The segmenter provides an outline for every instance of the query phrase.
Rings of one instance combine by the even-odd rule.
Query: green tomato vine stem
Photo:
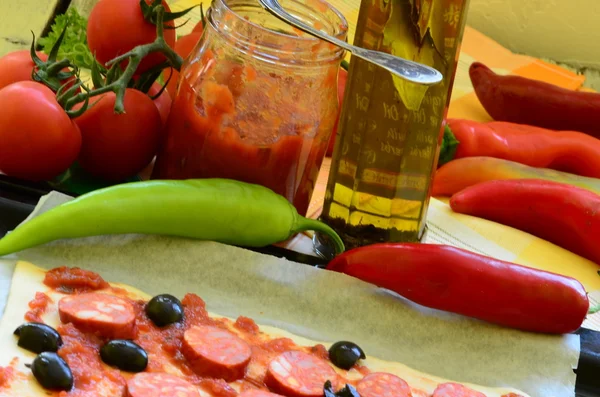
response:
[[[142,60],[148,55],[152,53],[159,52],[164,55],[171,67],[180,71],[184,60],[167,44],[164,38],[164,16],[165,10],[163,6],[159,4],[152,10],[156,15],[157,36],[154,42],[148,44],[137,46],[130,51],[115,58],[107,63],[108,68],[124,61],[129,61],[123,72],[116,80],[104,86],[96,88],[92,90],[82,92],[69,98],[64,101],[64,106],[65,110],[70,117],[74,118],[84,113],[90,98],[110,92],[116,93],[116,100],[114,108],[115,113],[120,114],[125,113],[124,102],[124,97],[127,88]],[[85,101],[82,108],[73,111],[74,105]]]
[[[69,60],[68,59],[64,59],[64,60],[59,61],[50,65],[47,69],[46,73],[50,75],[56,74],[60,72],[63,69],[70,66],[71,64]]]

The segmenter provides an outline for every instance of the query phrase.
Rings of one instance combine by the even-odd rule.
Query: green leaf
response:
[[[202,2],[200,5],[200,16],[202,23],[203,30],[206,26],[206,21],[204,12]]]
[[[115,81],[122,75],[123,71],[120,66],[120,62],[115,62],[106,73],[106,85],[113,83]]]
[[[146,21],[151,22],[152,22],[151,18],[155,7],[161,4],[161,0],[156,0],[152,1],[149,5],[145,0],[140,0],[139,4],[142,11],[143,16]]]
[[[100,64],[94,60],[91,66],[91,76],[94,87],[95,88],[100,88],[104,86],[105,84],[104,79],[104,75],[107,71]]]
[[[58,37],[50,50],[48,54],[48,61],[49,61],[53,62],[57,60],[59,50],[61,46],[65,36],[67,32],[68,26],[65,26]]]
[[[164,26],[164,29],[167,30],[176,30],[188,24],[190,20],[191,19],[187,19],[187,20],[180,24],[181,25],[173,26]]]
[[[155,10],[157,6],[162,5],[162,0],[155,0],[149,4],[144,0],[140,0],[140,6],[145,20],[156,25],[157,21],[157,14]],[[184,16],[199,5],[194,5],[184,10],[177,12],[169,12],[165,11],[163,14],[163,22],[169,22]],[[169,28],[168,26],[164,26],[165,29]]]
[[[455,137],[450,128],[446,124],[444,131],[444,135],[440,151],[438,166],[444,165],[445,164],[453,159],[456,153],[458,146],[460,143]]]
[[[588,311],[588,315],[594,314],[598,312],[600,312],[600,305],[598,305],[591,307]]]
[[[47,36],[39,39],[38,43],[46,54],[50,55],[54,46],[59,41],[60,35],[65,33],[57,53],[57,59],[68,59],[75,65],[81,68],[91,69],[94,58],[87,45],[87,19],[81,16],[74,7],[70,7],[67,12],[56,17],[51,27],[51,30]]]
[[[30,47],[30,55],[34,63],[37,68],[42,67],[45,63],[45,62],[41,60],[37,54],[36,49],[36,39],[35,35],[33,31],[31,31],[33,39],[32,38],[32,43]],[[35,67],[32,73],[32,80],[37,81],[36,77],[35,79],[36,72]]]
[[[161,85],[161,89],[153,96],[150,96],[151,99],[154,100],[161,96],[166,89],[167,87],[168,81],[170,81],[170,78],[167,82],[167,83]]]
[[[154,83],[162,73],[162,69],[154,70],[151,69],[140,76],[134,87],[135,88],[145,93],[149,93],[148,92]]]
[[[163,22],[166,22],[174,20],[184,16],[196,7],[199,5],[195,5],[184,10],[177,12],[165,12]]]

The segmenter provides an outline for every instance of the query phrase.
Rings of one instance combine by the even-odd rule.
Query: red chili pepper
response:
[[[483,218],[527,232],[571,251],[600,265],[600,196],[587,190],[565,184],[535,179],[522,179],[520,180],[495,180],[481,183],[462,190],[451,197],[450,204],[453,211]]]
[[[485,156],[509,160],[534,167],[553,169],[584,176],[600,178],[600,140],[580,132],[570,131],[555,131],[527,125],[505,122],[480,123],[475,121],[459,119],[447,119],[447,125],[459,143],[454,158]]]
[[[469,74],[476,94],[485,109],[493,119],[531,125],[556,130],[571,130],[583,132],[596,137],[600,137],[600,94],[587,92],[569,90],[548,83],[513,75],[502,76],[495,73],[485,65],[475,61],[470,67]]]
[[[441,167],[436,171],[431,194],[437,197],[442,196],[450,196],[470,186],[490,180],[521,179],[541,179],[563,183],[575,186],[600,194],[600,179],[585,177],[544,168],[535,168],[512,161],[490,157],[468,157],[451,161]]]
[[[398,243],[394,244],[377,244],[354,249],[337,256],[328,264],[327,269],[344,273],[393,291],[414,302],[427,307],[456,313],[504,326],[527,331],[546,333],[569,333],[578,329],[584,320],[590,305],[586,291],[580,282],[572,278],[495,259],[450,246],[428,244]]]

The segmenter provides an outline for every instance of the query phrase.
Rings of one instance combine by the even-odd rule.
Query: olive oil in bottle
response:
[[[469,0],[362,0],[354,42],[357,46],[386,52],[436,68],[445,76],[441,84],[425,86],[405,81],[378,67],[355,57],[351,61],[345,96],[321,219],[336,230],[349,248],[381,242],[420,242],[423,237],[433,174],[436,168],[443,131],[443,127],[455,74]],[[327,256],[327,243],[324,236],[317,234],[315,238],[315,248]]]

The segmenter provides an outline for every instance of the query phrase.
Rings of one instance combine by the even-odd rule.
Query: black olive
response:
[[[344,341],[333,343],[329,350],[329,357],[332,363],[339,368],[346,370],[348,370],[354,366],[359,359],[365,359],[366,357],[364,352],[359,346],[352,342]]]
[[[324,397],[334,397],[336,396],[332,384],[330,380],[327,380],[324,385]]]
[[[147,304],[145,310],[147,315],[157,327],[161,327],[181,321],[183,317],[183,308],[181,302],[174,296],[167,294],[154,296]]]
[[[42,352],[33,361],[31,365],[31,369],[34,376],[41,386],[48,390],[65,391],[70,391],[73,386],[73,376],[71,371],[66,362],[55,352]]]
[[[112,340],[103,346],[100,351],[100,354],[102,361],[109,365],[114,366],[124,371],[131,372],[140,372],[146,369],[148,362],[148,358],[147,354],[143,348],[132,341],[126,340]]]
[[[360,397],[359,393],[357,391],[352,385],[346,384],[344,388],[340,389],[336,394],[337,397]]]
[[[327,380],[324,385],[324,397],[360,397],[360,396],[356,389],[351,385],[347,384],[341,389],[336,392],[334,390],[331,381]]]
[[[13,333],[19,337],[18,346],[37,354],[44,352],[57,352],[63,343],[60,335],[55,329],[45,324],[32,322],[30,323],[26,323],[18,327]]]

